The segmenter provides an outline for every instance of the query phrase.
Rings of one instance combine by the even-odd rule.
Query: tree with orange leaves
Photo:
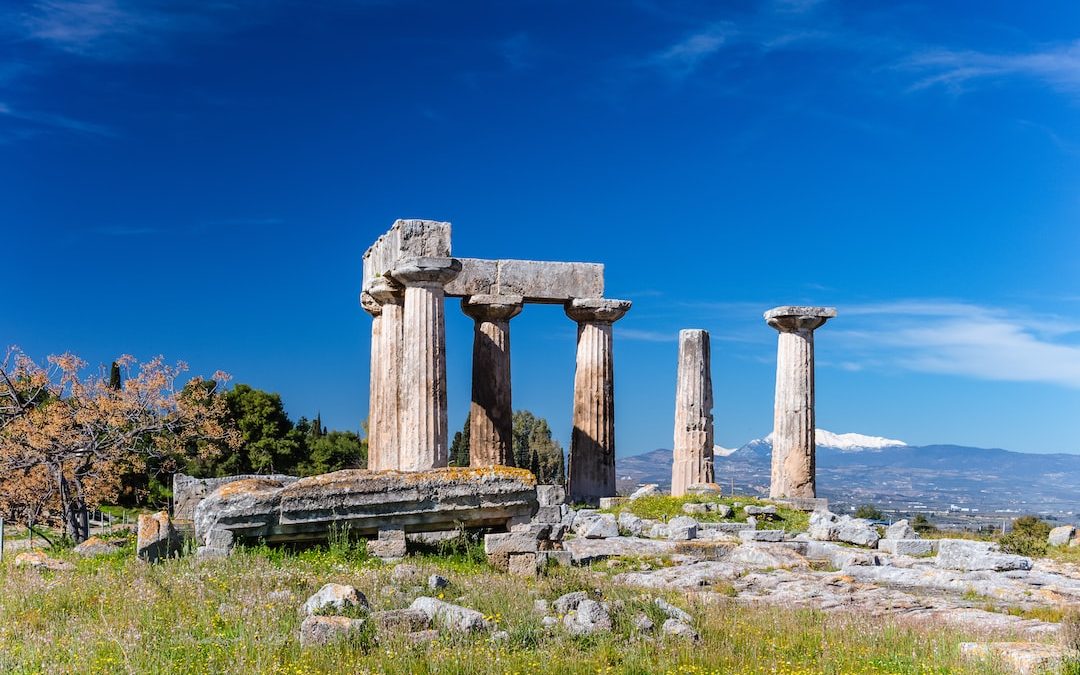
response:
[[[8,508],[21,504],[24,511],[30,506],[26,483],[48,484],[51,504],[57,508],[67,536],[79,543],[89,536],[89,510],[116,498],[123,474],[146,469],[149,462],[166,471],[193,452],[214,452],[223,447],[236,447],[239,435],[226,424],[227,407],[217,388],[229,378],[219,371],[211,380],[195,377],[178,389],[176,380],[188,368],[182,363],[167,365],[161,356],[139,365],[132,356],[123,356],[116,362],[127,374],[120,389],[110,386],[110,376],[104,372],[84,376],[86,363],[70,354],[48,357],[48,367],[41,367],[17,350],[6,364],[0,378],[6,420],[0,431],[0,500],[6,500]]]

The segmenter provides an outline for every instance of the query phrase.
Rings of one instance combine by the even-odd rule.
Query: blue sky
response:
[[[280,392],[293,416],[320,413],[334,427],[355,429],[366,414],[369,319],[357,305],[362,251],[398,217],[451,220],[457,255],[604,262],[609,296],[634,300],[634,309],[616,327],[618,453],[627,455],[671,445],[677,331],[688,326],[712,331],[718,443],[733,447],[771,429],[775,337],[760,315],[775,304],[835,304],[841,315],[817,333],[819,427],[900,438],[914,444],[945,442],[1039,452],[1080,452],[1074,429],[1080,402],[1080,4],[959,3],[752,2],[362,2],[53,0],[0,3],[0,229],[5,276],[0,339],[38,356],[70,350],[97,364],[122,353],[186,360],[195,372],[230,371],[238,381]],[[569,436],[575,328],[558,307],[530,307],[512,323],[515,405],[548,417],[564,444]],[[471,324],[451,302],[448,323],[451,425],[459,428],[469,401]]]

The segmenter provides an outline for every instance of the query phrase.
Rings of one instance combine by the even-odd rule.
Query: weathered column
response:
[[[369,385],[369,409],[367,433],[368,449],[367,467],[372,470],[378,470],[380,462],[379,454],[383,448],[383,443],[379,438],[379,421],[381,414],[381,404],[380,399],[383,387],[381,365],[383,358],[381,351],[382,344],[381,337],[382,306],[374,299],[368,291],[362,291],[360,298],[360,302],[363,309],[371,315],[372,319],[370,354]]]
[[[566,314],[578,323],[577,352],[574,392],[573,423],[569,464],[569,490],[571,502],[596,503],[600,497],[615,496],[615,455],[614,388],[612,345],[612,323],[624,316],[631,306],[630,301],[603,299],[575,299],[565,303]]]
[[[452,258],[417,257],[400,261],[391,272],[391,276],[405,287],[402,353],[400,363],[400,383],[399,470],[416,471],[446,466],[448,451],[444,294],[444,285],[461,271],[461,262]]]
[[[703,330],[681,330],[679,336],[678,375],[677,379],[671,495],[684,496],[688,487],[695,484],[714,482],[713,454],[714,434],[710,344],[709,333]]]
[[[512,442],[513,412],[512,405],[510,347],[510,319],[521,312],[524,298],[514,295],[475,295],[462,299],[462,311],[475,320],[472,375],[472,399],[470,411],[470,466],[514,465]]]
[[[783,306],[769,310],[764,315],[768,325],[779,331],[775,397],[771,481],[770,496],[774,498],[805,497],[816,497],[815,432],[814,330],[837,315],[835,308],[817,307]]]
[[[368,466],[370,470],[398,469],[400,464],[399,453],[400,401],[404,290],[398,283],[383,277],[372,282],[367,293],[373,301],[379,305],[381,315],[377,320],[379,325],[376,350],[376,332],[373,326],[372,379],[372,388],[378,387],[378,393],[372,392],[373,405],[368,422],[369,435]]]

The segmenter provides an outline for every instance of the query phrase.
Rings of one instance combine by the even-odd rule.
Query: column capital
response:
[[[403,300],[403,287],[392,279],[384,276],[374,279],[364,293],[370,296],[372,300],[381,305],[392,302],[399,305]]]
[[[812,331],[825,324],[827,320],[837,316],[837,309],[830,307],[793,306],[781,306],[769,310],[764,313],[764,317],[768,325],[781,332],[801,332]]]
[[[406,287],[413,286],[442,287],[458,275],[462,268],[462,262],[454,258],[436,257],[414,257],[399,261],[389,273],[393,280]]]
[[[523,309],[523,297],[519,295],[505,295],[479,294],[463,298],[461,304],[463,313],[478,321],[507,321],[518,315]]]
[[[575,298],[565,303],[564,308],[565,312],[569,318],[580,323],[612,323],[622,318],[631,307],[631,301],[600,298]]]
[[[378,302],[367,290],[360,293],[360,304],[363,309],[373,317],[379,317],[382,313],[382,303]]]

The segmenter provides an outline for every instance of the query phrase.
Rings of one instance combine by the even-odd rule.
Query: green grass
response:
[[[683,505],[689,503],[716,503],[731,506],[736,503],[746,506],[765,506],[773,503],[752,497],[729,497],[723,498],[695,495],[679,497],[655,495],[624,502],[602,512],[617,514],[626,511],[642,518],[666,522],[674,517],[687,514],[681,510]],[[774,521],[758,516],[757,529],[783,529],[790,532],[801,532],[807,530],[809,523],[809,513],[777,505],[778,517]],[[699,522],[746,522],[746,516],[742,508],[733,509],[733,515],[724,519],[716,512],[690,515]]]
[[[0,672],[11,673],[421,673],[606,672],[629,673],[993,673],[991,664],[960,661],[958,642],[979,637],[939,625],[919,626],[862,615],[743,606],[716,595],[708,605],[683,596],[616,585],[609,576],[584,569],[559,569],[540,579],[523,579],[492,571],[474,563],[467,549],[445,562],[432,553],[410,559],[426,575],[437,571],[452,580],[443,599],[480,610],[511,636],[507,642],[495,644],[485,635],[463,636],[444,633],[434,644],[414,648],[398,638],[377,642],[367,638],[320,649],[301,650],[297,641],[301,618],[296,610],[308,595],[329,581],[354,585],[365,594],[375,610],[405,607],[427,588],[390,583],[391,567],[367,556],[364,546],[343,538],[327,547],[293,553],[261,546],[240,550],[223,560],[174,559],[152,566],[134,559],[130,548],[104,558],[77,561],[75,571],[40,572],[3,563],[0,575]],[[546,632],[533,608],[533,600],[581,590],[612,603],[615,629],[611,634],[577,639],[558,629]],[[641,639],[631,629],[634,616],[643,611],[659,626],[663,619],[650,600],[658,594],[690,612],[704,641],[699,645],[660,639]]]

